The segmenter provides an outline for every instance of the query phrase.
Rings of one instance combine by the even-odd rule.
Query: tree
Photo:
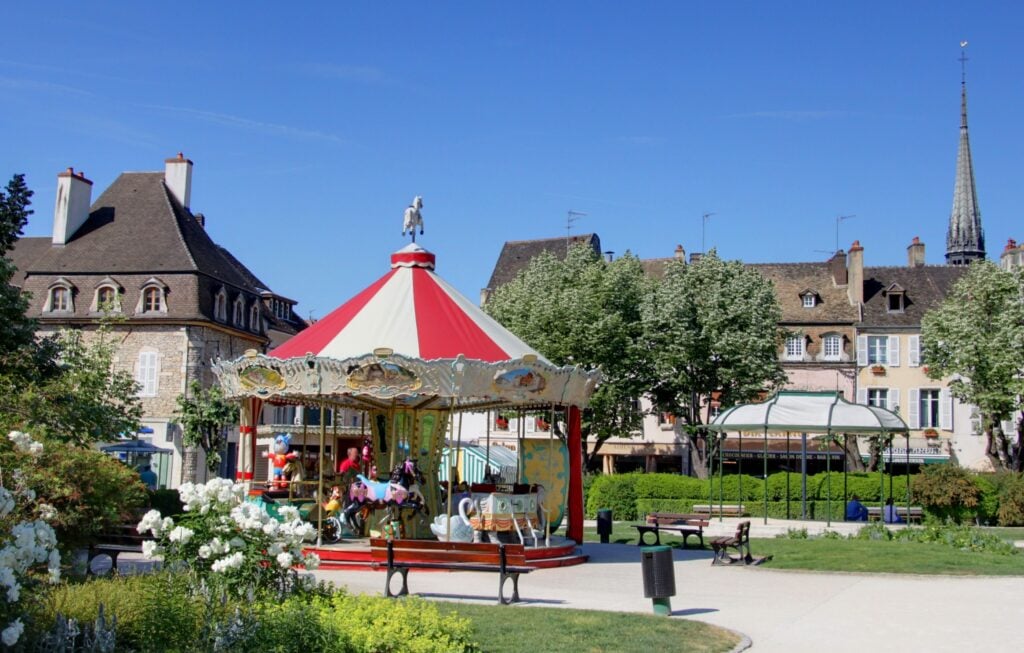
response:
[[[216,472],[221,462],[221,453],[227,445],[226,427],[236,422],[238,417],[238,409],[235,404],[226,400],[218,386],[204,389],[198,381],[194,380],[189,384],[188,394],[179,395],[177,399],[178,408],[175,415],[182,427],[182,440],[186,450],[186,459],[183,466],[183,478],[194,481],[196,477],[196,447],[204,451],[207,468],[211,472]]]
[[[1020,471],[1024,465],[1021,448],[1024,444],[1024,285],[1024,271],[1008,272],[987,261],[972,264],[941,305],[926,314],[922,322],[923,363],[927,365],[929,377],[935,379],[953,377],[949,384],[951,394],[963,403],[975,405],[979,412],[982,433],[986,436],[986,454],[995,468]],[[1001,424],[1012,418],[1016,425],[1016,442],[1012,445]]]
[[[629,254],[609,263],[584,245],[570,247],[563,261],[546,252],[539,255],[512,281],[496,290],[484,306],[488,313],[556,365],[580,365],[584,367],[600,367],[605,376],[583,414],[582,432],[585,464],[590,470],[596,467],[597,455],[603,443],[612,436],[630,437],[640,427],[642,415],[637,403],[649,385],[649,363],[641,342],[640,304],[652,286],[637,258]]]
[[[33,192],[25,186],[24,175],[16,174],[6,186],[6,192],[0,191],[0,369],[17,361],[21,352],[34,341],[35,323],[27,318],[28,300],[13,283],[16,268],[7,256],[14,244],[21,235],[29,217],[34,212],[29,209]]]
[[[709,438],[704,417],[713,398],[724,408],[752,399],[781,385],[785,379],[778,355],[780,309],[771,282],[738,261],[724,262],[712,251],[698,261],[688,265],[681,261],[670,262],[663,279],[643,304],[644,345],[653,358],[654,380],[648,390],[655,409],[675,415],[676,434],[689,453],[689,470],[701,477],[707,477],[709,460],[715,454],[717,438]]]
[[[47,439],[84,446],[102,440],[137,431],[142,411],[136,384],[129,373],[113,369],[116,345],[111,339],[111,324],[105,321],[88,343],[81,331],[64,331],[54,337],[36,338],[36,322],[27,317],[28,299],[12,284],[15,268],[7,257],[32,212],[29,208],[32,191],[25,187],[23,175],[15,175],[0,198],[0,298],[0,428],[30,431]]]

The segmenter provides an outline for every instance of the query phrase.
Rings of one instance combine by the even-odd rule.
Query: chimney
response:
[[[925,266],[925,244],[920,242],[919,237],[915,236],[907,249],[908,255],[908,267],[914,268]]]
[[[201,227],[205,228],[205,217],[203,213],[197,213],[193,215],[195,219]]]
[[[1017,248],[1017,243],[1014,238],[1009,238],[1006,245],[1004,249],[1004,253],[1009,252]]]
[[[605,257],[607,262],[612,262],[613,260],[614,251],[609,250],[604,252],[603,253]]]
[[[846,286],[848,282],[847,257],[845,252],[840,249],[834,254],[828,262],[829,270],[836,286]]]
[[[851,304],[855,306],[862,306],[864,299],[864,280],[863,249],[857,239],[849,248],[847,269],[848,273],[848,296]]]
[[[689,264],[693,264],[698,263],[702,257],[702,253],[694,252],[690,254]]]
[[[184,208],[189,209],[190,203],[192,168],[194,162],[185,158],[180,151],[175,158],[165,159],[165,186]]]
[[[678,244],[674,251],[674,258],[685,262],[685,251],[682,245]]]
[[[92,182],[86,178],[82,172],[75,173],[73,168],[69,167],[66,171],[58,174],[52,243],[57,246],[64,246],[89,217],[91,198]]]

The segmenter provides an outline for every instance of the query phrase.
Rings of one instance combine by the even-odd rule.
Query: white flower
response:
[[[293,562],[293,557],[291,553],[286,552],[282,552],[275,557],[278,563],[282,568],[287,569],[291,567]]]
[[[156,541],[151,540],[147,540],[142,542],[142,553],[145,558],[150,559],[156,555],[160,554],[161,551]]]
[[[212,555],[212,551],[209,545],[204,544],[199,547],[198,552],[199,557],[204,559],[208,559]]]
[[[0,487],[0,517],[3,517],[9,514],[17,506],[13,495],[9,491],[2,487]]]
[[[22,453],[27,453],[33,456],[37,456],[43,451],[43,445],[33,440],[29,434],[18,431],[11,431],[8,435],[8,439],[14,443],[16,449]]]
[[[298,509],[293,506],[283,506],[278,509],[278,513],[282,520],[286,522],[294,521],[300,519],[299,513]]]
[[[265,535],[274,536],[278,532],[280,524],[275,520],[271,520],[263,525],[262,529]]]
[[[219,559],[214,562],[211,567],[213,571],[219,573],[240,567],[243,562],[243,555],[240,551]]]
[[[317,569],[320,565],[320,559],[318,555],[314,553],[309,553],[304,558],[304,565],[306,569],[312,571]]]
[[[19,600],[20,596],[20,585],[16,581],[13,585],[9,586],[7,591],[6,598],[9,603],[15,603]]]
[[[161,513],[157,510],[149,510],[144,516],[137,526],[137,533],[144,534],[151,531],[153,535],[159,537],[162,525]]]
[[[171,542],[179,542],[183,545],[188,543],[188,541],[194,536],[194,531],[186,527],[179,526],[172,529],[168,536],[168,537]]]
[[[57,549],[50,550],[48,565],[48,569],[49,579],[52,584],[56,584],[60,581],[61,573],[61,569],[60,565],[61,561],[60,555]]]
[[[24,626],[19,618],[12,623],[0,633],[0,637],[5,645],[9,647],[15,645],[20,637],[24,629]]]
[[[57,512],[55,508],[51,505],[47,503],[40,503],[38,507],[39,514],[41,519],[48,521],[53,519],[57,516]]]

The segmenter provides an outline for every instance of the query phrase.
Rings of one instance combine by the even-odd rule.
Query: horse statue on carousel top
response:
[[[418,225],[420,235],[423,235],[423,220],[420,211],[423,205],[422,196],[416,196],[410,206],[405,209],[404,215],[402,235],[405,236],[408,231],[412,236],[412,242],[415,242],[416,232],[416,228]]]
[[[429,515],[429,509],[420,488],[420,484],[425,484],[426,480],[415,459],[407,459],[394,467],[387,481],[374,481],[361,474],[357,475],[357,479],[349,488],[349,503],[341,515],[351,530],[358,532],[363,529],[356,519],[358,514],[363,522],[372,510],[386,509],[388,514],[384,521],[395,521],[396,514],[402,509],[409,509]]]

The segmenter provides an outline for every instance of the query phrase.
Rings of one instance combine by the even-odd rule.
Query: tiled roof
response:
[[[843,323],[852,324],[859,320],[858,308],[850,303],[846,286],[837,286],[834,281],[827,262],[820,263],[767,263],[747,264],[748,268],[756,270],[773,283],[782,312],[782,323],[819,324]],[[808,290],[814,292],[818,298],[815,306],[811,308],[804,308],[801,294]]]
[[[494,269],[487,287],[493,290],[513,280],[521,270],[525,269],[531,260],[543,252],[547,252],[559,259],[564,259],[567,249],[567,238],[551,238],[505,242]],[[598,234],[584,234],[568,238],[570,244],[584,243],[590,246],[598,255],[602,253]]]
[[[963,266],[924,266],[918,267],[892,266],[888,267],[866,267],[864,287],[864,315],[860,327],[898,327],[919,326],[925,313],[942,302],[949,293],[952,287],[968,270]],[[905,291],[903,312],[889,312],[888,299],[885,291],[895,283]]]

